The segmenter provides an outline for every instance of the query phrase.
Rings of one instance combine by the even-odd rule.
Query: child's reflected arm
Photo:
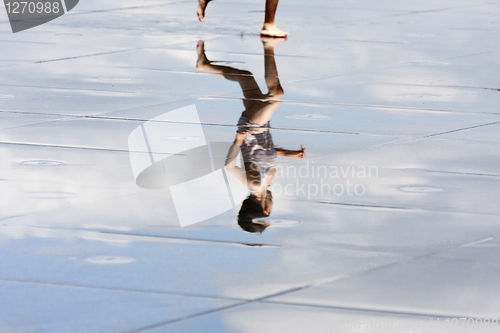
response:
[[[291,150],[280,148],[275,148],[278,156],[292,158],[296,158],[301,159],[305,158],[306,154],[306,150],[301,144],[301,149],[299,150]]]
[[[248,136],[248,132],[237,132],[235,140],[229,150],[226,158],[225,165],[226,169],[243,183],[246,185],[247,184],[246,173],[245,169],[241,168],[236,165],[238,153],[240,148],[243,143],[244,139]]]

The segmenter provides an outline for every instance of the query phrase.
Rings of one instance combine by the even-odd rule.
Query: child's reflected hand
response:
[[[296,155],[293,157],[298,158],[306,158],[306,149],[300,145],[300,150],[297,150]]]
[[[306,155],[306,150],[301,144],[301,149],[296,151],[291,151],[289,156],[287,157],[302,159],[304,159]]]
[[[239,131],[236,133],[236,137],[234,143],[240,145],[240,147],[246,137],[250,134],[249,133],[248,131]]]

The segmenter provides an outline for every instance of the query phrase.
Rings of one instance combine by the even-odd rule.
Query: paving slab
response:
[[[95,332],[128,331],[144,327],[150,323],[183,318],[233,305],[234,301],[150,293],[143,293],[134,291],[92,288],[44,283],[8,281],[2,280],[0,284],[0,293],[2,297],[2,319],[0,323],[0,328],[8,332],[61,332],[65,331],[80,332],[87,332],[91,330]],[[73,310],[78,307],[78,311]]]
[[[499,304],[495,295],[491,293],[497,290],[495,276],[499,270],[498,263],[477,263],[468,261],[431,258],[422,257],[413,261],[390,267],[381,271],[375,271],[349,279],[349,281],[338,281],[288,295],[278,296],[275,300],[292,302],[303,304],[313,304],[352,307],[355,303],[359,308],[368,309],[376,309],[382,311],[400,311],[405,313],[432,314],[451,317],[497,318]],[[381,296],[391,294],[391,301],[381,301]],[[434,296],[425,298],[419,297],[424,292]],[[492,286],[488,291],[483,290],[485,285]],[[426,274],[430,270],[433,274]],[[351,283],[356,286],[350,288]]]
[[[199,241],[83,231],[43,228],[32,230],[28,227],[4,226],[4,230],[13,236],[18,235],[18,240],[3,241],[2,279],[105,288],[115,288],[157,293],[167,293],[236,299],[254,299],[315,283],[317,280],[337,278],[365,270],[378,265],[385,265],[397,261],[399,255],[383,254],[370,254],[354,251],[330,251],[323,249],[298,249],[269,246],[248,246],[234,242],[203,242]],[[68,242],[72,244],[71,249],[63,250]],[[37,235],[37,238],[26,238],[22,235]],[[25,249],[18,253],[19,246]],[[224,262],[220,261],[221,256],[225,258]]]
[[[455,318],[410,315],[391,312],[380,313],[335,307],[317,306],[303,306],[286,304],[253,303],[248,305],[243,305],[213,314],[202,316],[186,321],[181,321],[167,325],[158,324],[154,327],[145,327],[143,332],[190,332],[202,330],[208,326],[219,332],[240,332],[271,331],[275,332],[308,331],[316,333],[327,332],[350,332],[354,331],[381,332],[387,331],[396,332],[421,331],[430,332],[483,332],[494,331],[497,325],[488,324],[486,328],[471,321],[462,325],[462,321],[452,321]]]

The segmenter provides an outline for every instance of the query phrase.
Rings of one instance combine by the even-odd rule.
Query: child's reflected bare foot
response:
[[[203,20],[205,16],[205,10],[208,4],[211,0],[197,0],[199,1],[199,5],[197,10],[197,14],[199,21],[203,21]]]
[[[275,46],[280,43],[288,40],[284,38],[269,37],[265,36],[261,36],[261,38],[260,38],[263,43],[264,49],[267,50],[274,50]]]
[[[283,38],[287,36],[288,34],[279,29],[274,23],[265,23],[261,31],[260,32],[261,36],[271,37],[278,38]]]
[[[204,44],[203,40],[200,40],[197,45],[197,51],[198,57],[196,65],[196,68],[199,70],[203,70],[204,66],[205,65],[210,64],[210,62],[206,56],[204,48]]]

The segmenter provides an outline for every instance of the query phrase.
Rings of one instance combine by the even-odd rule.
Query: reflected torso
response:
[[[262,124],[256,124],[244,116],[241,116],[238,122],[239,131],[248,131],[248,135],[241,146],[241,150],[249,181],[249,187],[252,192],[261,190],[265,184],[270,184],[276,172],[277,158],[277,154],[273,142],[271,134],[269,130],[270,126],[269,122]]]

